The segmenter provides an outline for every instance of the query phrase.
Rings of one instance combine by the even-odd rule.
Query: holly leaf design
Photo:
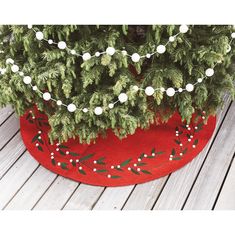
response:
[[[37,139],[38,141],[38,137],[41,135],[39,134],[38,134],[34,136],[32,140],[32,143],[36,141]]]
[[[181,160],[181,157],[176,157],[171,160]]]
[[[131,172],[132,172],[137,175],[140,175],[140,173],[134,169],[132,168],[131,167]]]
[[[156,152],[155,154],[160,155],[164,153],[163,151],[158,151],[160,152]]]
[[[55,159],[51,159],[51,162],[55,167],[56,163]]]
[[[171,155],[175,156],[175,152],[176,154],[174,147],[171,152]]]
[[[143,162],[139,162],[138,164],[137,162],[137,166],[143,166],[147,164]]]
[[[132,159],[128,159],[126,160],[119,165],[122,167],[123,167],[129,164]]]
[[[63,151],[59,150],[59,152],[61,155],[65,155],[65,153]]]
[[[198,139],[196,139],[193,144],[193,145],[197,145],[198,143]]]
[[[107,172],[107,170],[105,169],[99,169],[101,170],[96,170],[97,173]]]
[[[63,145],[59,145],[59,148],[63,148],[67,149],[68,147]]]
[[[179,128],[177,127],[176,126],[175,131],[179,131]]]
[[[67,165],[67,163],[62,162],[61,164],[61,168],[65,170],[68,170]]]
[[[87,160],[93,156],[95,154],[89,154],[79,159],[80,162]]]
[[[142,173],[146,174],[150,174],[152,173],[146,170],[141,170]]]
[[[43,148],[39,145],[38,147],[37,145],[38,150],[43,152]]]
[[[76,162],[74,161],[71,162],[72,166],[76,167],[74,166],[76,166]]]
[[[111,178],[116,179],[122,177],[117,175],[112,175]]]
[[[116,167],[113,168],[119,171],[123,171],[123,169]]]
[[[44,144],[43,140],[38,138],[38,141],[42,144]]]
[[[180,145],[181,143],[181,141],[180,141],[176,139],[174,140],[176,144]]]
[[[183,154],[187,154],[186,153],[188,149],[186,148],[182,151]]]
[[[78,172],[81,174],[86,175],[85,171],[81,169],[78,169]]]
[[[144,157],[144,153],[143,153],[138,157],[141,159],[145,158]]]
[[[151,151],[151,153],[155,153],[155,149],[154,147]]]
[[[97,164],[101,165],[105,165],[105,162],[103,161],[105,158],[106,157],[102,157],[98,159],[97,158],[97,162],[96,160]]]
[[[74,152],[69,152],[70,155],[76,157],[74,156],[79,156],[79,154]]]

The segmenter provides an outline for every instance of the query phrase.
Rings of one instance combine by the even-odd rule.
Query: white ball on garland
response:
[[[161,87],[160,90],[161,92],[165,92],[165,88],[163,87]]]
[[[101,115],[103,112],[103,111],[102,107],[97,107],[94,109],[94,113],[97,115]]]
[[[169,39],[170,42],[174,42],[175,41],[175,37],[174,36],[170,36]]]
[[[111,47],[108,47],[106,50],[106,52],[107,54],[112,56],[115,52],[115,48]]]
[[[6,59],[6,64],[14,64],[14,60],[10,58]]]
[[[58,48],[61,49],[65,49],[66,47],[66,43],[64,41],[60,41],[59,43],[58,41]]]
[[[75,105],[71,103],[71,105],[70,103],[67,107],[67,110],[70,112],[75,112],[76,108],[76,106]]]
[[[140,59],[140,55],[137,53],[133,53],[135,54],[132,54],[131,58],[133,62],[139,62]]]
[[[228,45],[226,51],[227,53],[231,51],[231,47],[232,46]]]
[[[12,72],[16,73],[17,71],[18,73],[19,69],[18,65],[15,65],[15,64],[11,66],[11,68]]]
[[[175,89],[171,87],[166,90],[166,94],[170,97],[174,96],[175,92]]]
[[[166,47],[164,45],[161,45],[157,46],[157,51],[159,54],[163,54],[166,50]]]
[[[89,112],[88,111],[88,109],[87,108],[83,108],[82,112],[83,111],[85,113]]]
[[[28,29],[32,29],[33,26],[29,24],[27,25]]]
[[[52,38],[51,40],[50,38],[48,41],[49,44],[52,44],[53,42]]]
[[[51,98],[51,94],[49,92],[45,92],[44,94],[43,92],[43,98],[45,101],[49,101]]]
[[[86,61],[90,59],[91,57],[90,53],[86,52],[88,53],[84,53],[82,56],[83,60]]]
[[[122,103],[126,102],[128,100],[128,96],[124,93],[121,93],[118,97],[119,101]]]
[[[111,103],[107,106],[111,109],[114,108],[114,104],[112,103]]]
[[[58,106],[61,106],[62,105],[62,101],[61,100],[57,100],[57,102],[56,102]]]
[[[186,25],[181,25],[179,29],[180,33],[186,33],[188,30],[188,26]]]
[[[234,40],[235,36],[235,32],[234,31],[231,35],[231,36]]]
[[[139,89],[140,88],[136,85],[134,85],[133,88],[133,90],[137,92]]]
[[[35,91],[38,89],[36,85],[31,88]]]
[[[208,68],[205,72],[206,76],[210,77],[213,76],[214,72],[214,69],[210,68]]]
[[[125,56],[127,55],[127,51],[126,50],[122,50],[122,55]]]
[[[189,84],[186,85],[186,89],[189,93],[190,92],[194,90],[194,85],[189,83]]]
[[[99,57],[100,56],[100,52],[96,52],[95,55],[97,57]]]
[[[23,82],[26,84],[30,84],[32,80],[30,76],[26,76],[23,78]]]
[[[19,73],[20,76],[24,76],[24,74],[21,70]]]
[[[147,59],[151,58],[151,54],[149,53],[147,53],[146,56],[146,58],[149,58]]]
[[[155,91],[153,87],[149,86],[147,88],[146,86],[145,93],[147,96],[152,96],[153,95]]]
[[[198,83],[201,83],[203,80],[203,78],[199,78],[197,79]]]
[[[182,88],[179,88],[178,91],[179,92],[181,93],[183,90]]]
[[[77,52],[73,49],[69,52],[73,55],[77,54],[75,53]]]
[[[43,33],[41,31],[37,31],[39,32],[36,32],[36,37],[38,40],[42,40],[44,37]]]

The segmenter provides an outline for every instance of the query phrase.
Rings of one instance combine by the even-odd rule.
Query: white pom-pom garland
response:
[[[166,94],[170,97],[174,96],[175,92],[175,89],[171,87],[166,90]]]
[[[128,100],[128,96],[124,93],[122,93],[118,96],[118,100],[121,102],[119,103],[123,103],[127,101]]]
[[[209,77],[213,76],[214,72],[214,69],[212,68],[208,68],[205,72],[206,76]]]
[[[91,57],[90,53],[86,52],[88,53],[84,53],[82,56],[83,60],[86,61],[90,59]]]
[[[30,84],[32,80],[30,76],[26,76],[23,78],[23,82],[26,84]]]
[[[64,41],[60,41],[58,44],[58,48],[61,49],[65,49],[66,47],[66,43]]]
[[[194,90],[194,85],[189,83],[189,84],[186,85],[186,89],[189,93],[190,92]]]
[[[179,29],[180,33],[186,33],[188,30],[188,26],[186,25],[181,25]]]
[[[68,105],[67,108],[69,112],[75,112],[76,110],[76,106],[75,105],[71,103],[71,104]]]
[[[166,47],[164,45],[161,45],[157,46],[157,51],[159,54],[163,54],[166,50]]]
[[[140,55],[137,53],[133,53],[135,54],[132,54],[131,58],[133,62],[139,62],[140,59]]]
[[[19,71],[19,67],[18,66],[14,64],[14,65],[11,66],[12,73],[13,72],[15,73]]]
[[[148,96],[152,96],[153,95],[155,91],[153,87],[149,86],[145,88],[145,94]]]
[[[97,115],[101,115],[103,112],[103,111],[102,107],[97,107],[94,109],[94,113]]]
[[[51,98],[51,94],[49,92],[45,92],[44,94],[43,92],[43,98],[45,101],[49,101]]]
[[[115,50],[113,47],[108,47],[106,50],[106,52],[107,54],[112,56],[113,54],[114,56]]]
[[[44,36],[42,32],[38,31],[37,33],[36,31],[36,38],[39,40],[43,40]]]

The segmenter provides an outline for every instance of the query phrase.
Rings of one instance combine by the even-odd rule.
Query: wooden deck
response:
[[[143,184],[121,187],[99,187],[82,184],[66,179],[47,170],[38,164],[30,155],[26,150],[20,136],[18,119],[10,107],[7,107],[0,110],[0,208],[5,210],[16,209],[31,209],[35,210],[44,209],[57,209],[68,210],[72,209],[85,210],[128,210],[132,209],[151,210],[159,210],[172,209],[177,210],[200,209],[214,210],[227,209],[235,209],[235,163],[234,159],[235,145],[235,102],[231,103],[227,98],[224,109],[218,113],[217,126],[213,137],[199,156],[190,163],[181,169],[165,177]]]

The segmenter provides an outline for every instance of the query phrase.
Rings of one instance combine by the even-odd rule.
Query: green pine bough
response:
[[[173,42],[167,44],[165,54],[156,53],[149,58],[143,58],[134,63],[129,56],[125,56],[121,53],[116,53],[111,56],[105,53],[85,61],[80,57],[59,49],[57,45],[36,39],[34,31],[26,26],[0,26],[0,68],[8,68],[5,73],[0,75],[0,106],[11,104],[18,115],[22,115],[29,109],[36,105],[39,109],[47,114],[51,128],[50,135],[51,140],[65,141],[69,138],[79,137],[80,142],[89,143],[96,139],[98,135],[104,135],[109,128],[120,138],[133,134],[137,128],[147,128],[153,123],[157,123],[161,120],[166,121],[178,110],[183,120],[190,122],[193,113],[205,110],[207,117],[215,114],[217,109],[222,106],[224,93],[228,92],[233,99],[235,93],[234,82],[234,62],[235,42],[231,42],[231,36],[234,31],[233,26],[190,26],[188,32],[177,36]],[[105,51],[107,47],[113,47],[120,50],[124,48],[129,54],[136,53],[143,55],[155,50],[157,45],[166,43],[171,35],[176,35],[179,31],[179,25],[166,25],[124,26],[114,25],[108,26],[62,25],[50,26],[34,25],[33,29],[43,32],[44,38],[67,42],[67,46],[82,54],[86,52],[93,54],[98,51]],[[69,112],[65,106],[58,106],[55,102],[43,100],[41,95],[25,84],[18,73],[13,73],[6,63],[6,58],[12,58],[23,72],[31,77],[34,84],[42,91],[49,91],[56,100],[61,100],[67,104],[74,103],[78,109],[74,112]],[[144,87],[172,87],[176,89],[184,87],[189,83],[194,84],[198,78],[203,77],[207,68],[212,68],[216,65],[214,76],[207,77],[190,92],[177,93],[172,97],[167,96],[165,92],[158,90],[151,96],[146,96],[145,91],[132,92],[129,88],[133,86]],[[100,115],[95,115],[93,111],[96,106],[106,107],[115,100],[122,91],[128,95],[128,102],[115,104],[114,108],[106,110]],[[78,108],[88,108],[88,112],[84,113]],[[231,44],[231,52],[227,53],[230,42]]]

